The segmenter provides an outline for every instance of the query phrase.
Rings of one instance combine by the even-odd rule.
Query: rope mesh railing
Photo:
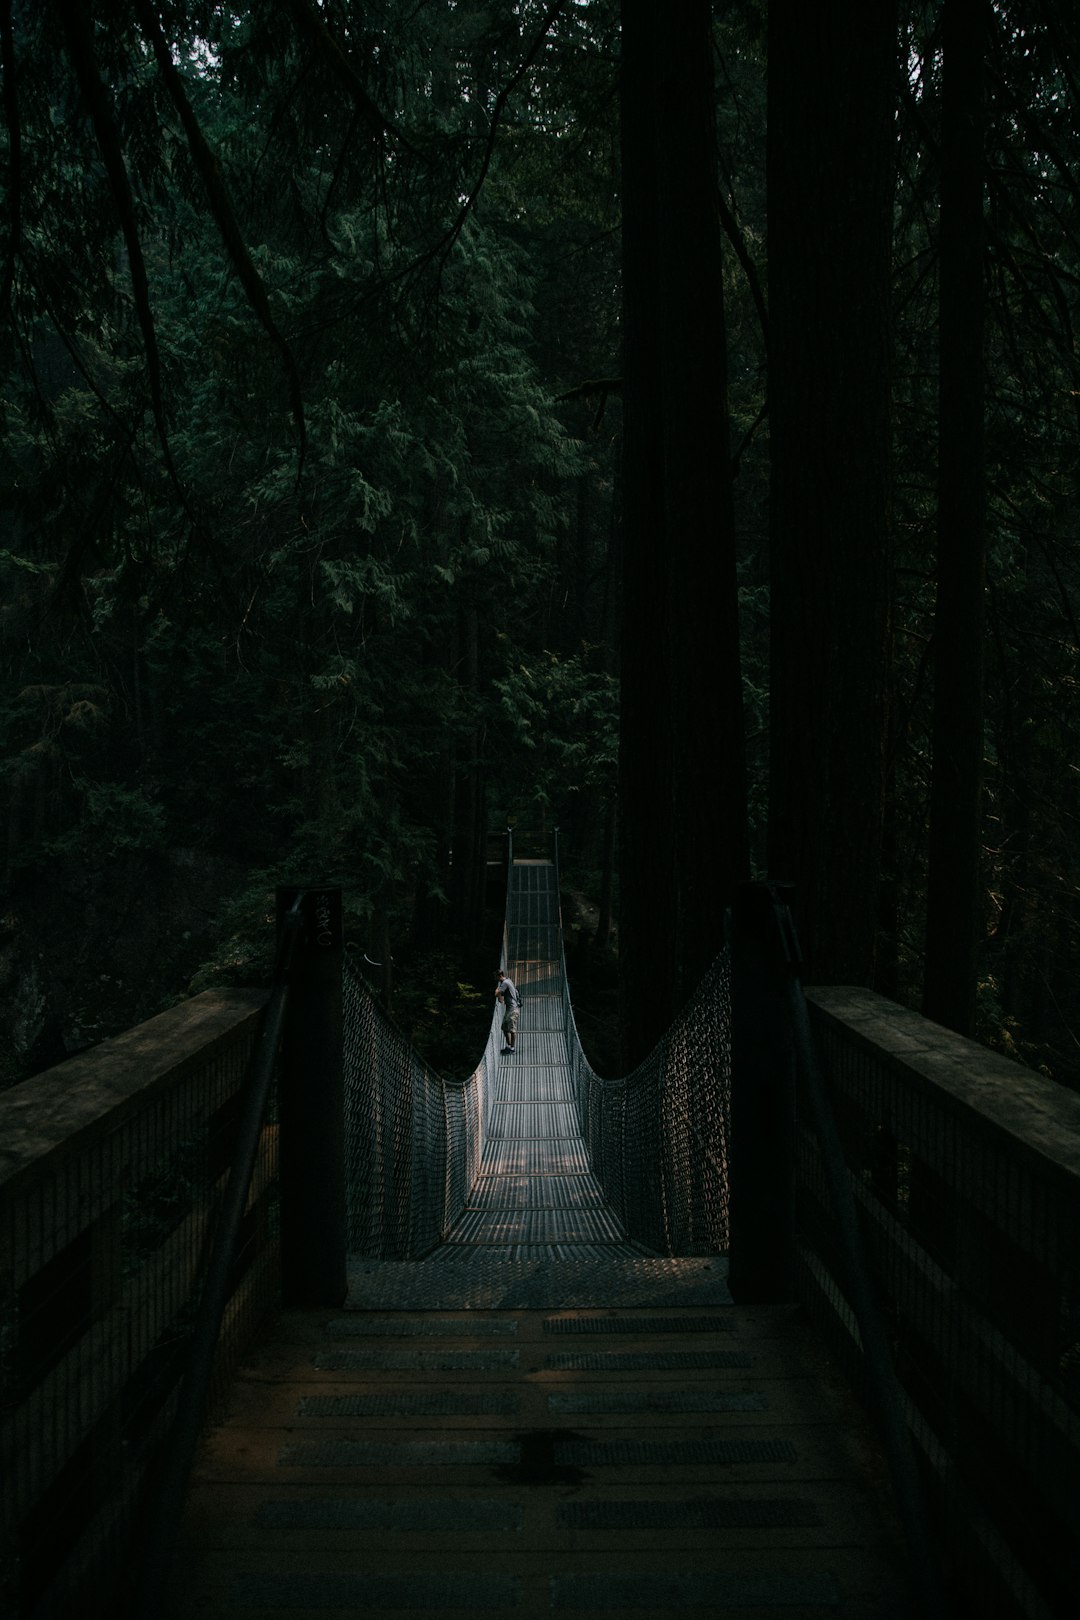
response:
[[[351,1252],[377,1258],[416,1259],[438,1245],[460,1215],[479,1170],[494,1069],[498,1061],[498,1030],[494,1017],[483,1058],[472,1075],[462,1082],[440,1075],[422,1060],[406,1037],[383,1012],[349,958],[344,959],[343,1039],[348,1246]]]
[[[517,1065],[532,1052],[544,1064],[565,1065],[593,1174],[614,1214],[634,1243],[666,1256],[723,1252],[728,1246],[729,1152],[731,1081],[731,976],[729,951],[722,951],[688,1005],[647,1059],[625,1079],[607,1080],[593,1071],[581,1047],[565,974],[557,863],[539,859],[510,864],[503,955],[524,997]],[[451,1080],[428,1067],[380,1007],[347,957],[343,1000],[348,1246],[351,1252],[378,1259],[414,1260],[438,1248],[461,1218],[481,1172],[498,1087],[501,1040],[496,1012],[481,1061],[466,1081]]]
[[[661,1253],[687,1255],[725,1251],[728,1245],[731,1078],[731,975],[729,951],[724,947],[689,1002],[654,1049],[630,1075],[619,1079],[603,1079],[591,1068],[578,1037],[568,983],[563,973],[566,1045],[591,1166],[611,1206],[633,1239]]]

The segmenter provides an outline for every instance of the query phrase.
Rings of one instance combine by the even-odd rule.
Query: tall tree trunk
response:
[[[770,305],[771,569],[771,725],[769,865],[772,876],[796,882],[796,913],[810,977],[869,984],[874,970],[883,807],[891,578],[889,526],[889,311],[896,27],[895,4],[829,0],[821,6],[781,4],[770,7],[767,159]]]
[[[662,361],[665,527],[672,647],[670,721],[674,745],[677,914],[677,996],[684,1001],[717,953],[723,936],[722,917],[737,884],[750,876],[732,466],[729,423],[722,236],[719,206],[710,0],[682,1],[660,29],[666,43],[658,76],[660,152],[658,216]]]
[[[450,878],[451,932],[462,941],[475,942],[480,927],[483,889],[484,828],[482,819],[481,762],[481,732],[478,715],[463,753],[459,758],[454,793],[453,851]],[[460,623],[461,683],[465,690],[466,702],[475,709],[479,687],[479,615],[475,601],[470,601],[461,608]]]
[[[669,711],[671,629],[667,585],[668,562],[663,537],[663,451],[661,407],[661,357],[657,304],[659,275],[655,204],[658,181],[654,42],[667,28],[656,29],[653,11],[640,0],[623,0],[621,77],[623,433],[620,752],[619,756],[620,952],[624,1062],[631,1068],[664,1031],[675,1000],[674,774]]]
[[[620,770],[621,956],[627,1062],[636,1062],[658,1038],[718,949],[724,905],[749,865],[726,380],[721,241],[718,216],[709,0],[683,0],[657,27],[655,9],[640,0],[623,0],[622,106],[624,387],[622,703]]]
[[[940,240],[940,348],[938,569],[934,640],[934,707],[924,1010],[928,1016],[960,1032],[974,1032],[978,944],[982,924],[981,861],[982,827],[985,522],[983,125],[986,0],[945,0],[943,19],[943,78]]]
[[[595,948],[606,951],[610,943],[613,903],[616,831],[616,816],[614,808],[608,804],[603,811],[602,834],[601,872],[597,924],[592,943]]]

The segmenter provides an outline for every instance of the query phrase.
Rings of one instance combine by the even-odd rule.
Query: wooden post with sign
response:
[[[279,1090],[282,1293],[286,1306],[341,1306],[347,1294],[342,991],[343,948],[342,895],[338,887],[279,888],[277,896],[278,929],[300,893],[302,928],[289,972],[290,994],[282,1038],[281,1081]]]

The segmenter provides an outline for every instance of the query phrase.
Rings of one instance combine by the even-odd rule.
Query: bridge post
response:
[[[277,929],[300,893],[303,925],[290,971],[290,993],[282,1037],[281,1083],[279,1088],[282,1294],[285,1305],[342,1305],[347,1292],[342,989],[343,955],[342,895],[338,887],[280,887],[277,893]]]
[[[795,1120],[795,1057],[787,1009],[786,986],[794,968],[783,927],[786,910],[786,886],[757,882],[739,885],[732,915],[732,1074],[730,1199],[730,1289],[737,1302],[779,1302],[793,1299]]]

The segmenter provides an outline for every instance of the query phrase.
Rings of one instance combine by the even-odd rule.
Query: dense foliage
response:
[[[410,1026],[457,1025],[490,963],[483,872],[508,821],[524,834],[557,826],[576,886],[598,897],[611,856],[618,742],[620,342],[618,12],[607,0],[251,3],[11,0],[0,19],[4,90],[0,502],[0,769],[8,829],[1,971],[13,1037],[2,1067],[16,1077],[196,986],[265,970],[274,884],[313,875],[345,886],[352,948],[371,958]],[[1077,302],[1080,279],[1076,19],[1058,0],[1006,0],[992,8],[987,144],[988,641],[981,1034],[1064,1077],[1080,1076],[1072,969],[1080,946],[1080,759]],[[935,591],[940,2],[901,7],[892,300],[894,592],[880,983],[908,1000],[921,995]],[[752,846],[762,869],[767,815],[768,632],[764,5],[734,0],[715,7],[719,206],[725,229],[728,363]],[[700,669],[694,701],[709,704],[709,668]]]

